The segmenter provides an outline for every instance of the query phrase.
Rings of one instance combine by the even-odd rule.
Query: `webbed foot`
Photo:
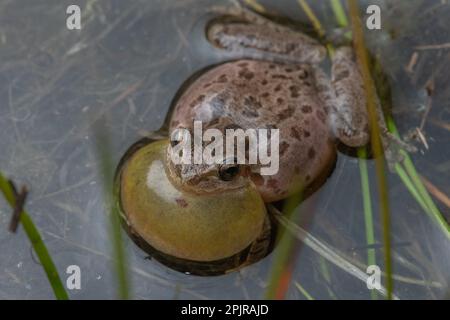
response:
[[[388,166],[391,171],[394,171],[396,165],[400,163],[404,160],[404,151],[411,153],[414,153],[418,151],[417,147],[409,142],[405,141],[386,130],[386,131],[382,132],[382,142],[384,150],[385,158],[387,162]]]

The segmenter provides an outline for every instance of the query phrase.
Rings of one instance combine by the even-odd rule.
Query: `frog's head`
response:
[[[181,141],[177,140],[172,140],[167,147],[167,160],[169,175],[176,184],[182,189],[199,194],[222,192],[247,186],[249,182],[249,177],[250,169],[249,165],[237,163],[237,159],[233,157],[224,159],[221,161],[205,161],[204,157],[201,161],[195,161],[196,150],[193,143],[190,143],[190,139],[185,140],[181,138]],[[202,142],[202,154],[209,143]],[[187,131],[189,135],[191,131]]]
[[[170,175],[181,188],[198,194],[211,193],[215,193],[245,187],[249,182],[246,171],[247,167],[246,166],[233,163],[215,164],[174,164],[173,161],[169,160],[169,166]]]

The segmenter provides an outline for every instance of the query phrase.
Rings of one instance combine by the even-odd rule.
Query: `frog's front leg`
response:
[[[325,59],[326,55],[326,49],[317,41],[308,36],[284,26],[275,23],[249,10],[242,7],[237,7],[231,12],[240,20],[236,21],[223,21],[217,20],[211,23],[208,27],[207,34],[209,41],[222,49],[236,53],[241,57],[269,60],[278,62],[307,63],[318,63]]]
[[[358,147],[366,145],[370,139],[368,118],[366,106],[366,98],[363,80],[353,56],[353,53],[350,47],[342,47],[337,49],[332,58],[332,62],[331,83],[327,83],[328,80],[321,76],[317,78],[318,88],[325,88],[325,90],[331,90],[325,98],[329,111],[329,118],[330,126],[336,138],[346,145],[352,147]],[[328,93],[322,89],[319,93],[324,95]]]
[[[342,47],[337,49],[332,59],[332,78],[331,85],[333,92],[329,98],[335,101],[328,101],[329,108],[331,113],[330,122],[336,137],[345,144],[352,147],[358,147],[366,145],[370,141],[369,120],[367,112],[367,99],[362,76],[354,57],[353,50],[349,47]],[[400,149],[402,148],[410,152],[415,152],[416,148],[396,137],[389,132],[387,128],[379,99],[376,96],[376,107],[378,124],[380,129],[381,137],[386,158],[391,168],[396,163],[402,160]]]

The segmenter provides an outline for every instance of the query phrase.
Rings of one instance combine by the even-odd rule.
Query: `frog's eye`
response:
[[[240,166],[236,164],[223,164],[219,169],[219,176],[221,180],[226,181],[230,181],[234,179],[240,172]]]

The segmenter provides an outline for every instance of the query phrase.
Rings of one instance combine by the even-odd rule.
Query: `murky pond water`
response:
[[[233,58],[210,45],[204,38],[205,24],[212,16],[207,9],[227,1],[187,0],[153,1],[141,0],[124,1],[114,0],[59,1],[45,0],[0,0],[0,170],[12,178],[31,187],[27,208],[39,228],[64,280],[67,265],[79,265],[82,271],[82,289],[69,292],[75,299],[112,298],[116,297],[116,285],[111,258],[111,248],[93,127],[102,121],[110,139],[112,162],[116,164],[130,145],[150,132],[161,128],[175,94],[186,79],[202,68]],[[398,1],[361,1],[361,7],[373,2],[382,6],[382,31],[366,31],[369,48],[380,60],[391,81],[393,114],[398,129],[403,133],[420,126],[427,107],[427,84],[433,83],[432,105],[423,128],[428,148],[419,143],[421,151],[412,156],[416,170],[444,194],[433,199],[444,216],[449,220],[449,207],[444,204],[450,189],[449,109],[450,5],[447,1]],[[364,271],[367,260],[367,248],[373,248],[378,265],[383,269],[382,230],[376,191],[376,179],[373,161],[368,162],[374,219],[375,243],[367,246],[360,173],[357,159],[340,153],[335,170],[324,186],[301,205],[298,223],[316,238],[342,253]],[[395,290],[397,297],[409,299],[448,297],[450,280],[450,241],[414,199],[396,174],[389,174]],[[180,274],[152,261],[126,237],[125,246],[129,259],[133,297],[140,299],[174,299],[178,298],[229,299],[263,298],[268,286],[272,265],[281,263],[276,250],[264,260],[241,271],[218,277],[196,277]],[[286,268],[292,274],[286,294],[287,299],[304,299],[299,284],[315,299],[371,299],[366,284],[331,264],[313,250],[298,242]],[[22,229],[15,236],[6,231],[11,211],[2,200],[0,206],[0,258],[0,298],[54,298],[42,268],[37,261]],[[299,26],[310,25],[296,0],[266,1],[259,2],[279,14],[301,22]],[[327,1],[314,1],[313,8],[329,32],[335,31],[336,20]],[[76,1],[82,9],[82,31],[71,31],[66,28],[66,7]]]

